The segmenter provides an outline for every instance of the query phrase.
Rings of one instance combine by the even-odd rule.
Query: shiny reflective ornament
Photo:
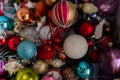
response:
[[[56,80],[53,76],[49,75],[45,75],[41,80]]]
[[[49,75],[55,78],[55,80],[63,80],[62,76],[59,70],[53,69],[49,70],[46,74],[47,75]]]
[[[100,15],[102,15],[105,16],[103,15],[114,14],[115,13],[118,7],[119,0],[93,0],[93,2],[98,8],[98,13],[99,11]]]
[[[86,54],[88,49],[88,45],[86,39],[80,35],[74,34],[73,34],[69,36],[65,39],[63,46],[63,50],[64,49],[66,55],[71,58],[74,59],[79,59],[83,57],[84,55],[85,57],[85,53]]]
[[[15,36],[11,38],[10,38],[7,43],[8,43],[9,48],[12,50],[16,51],[18,46],[21,41],[20,37]]]
[[[85,20],[87,21],[83,21],[78,27],[79,33],[85,37],[92,36],[94,34],[95,28],[95,27],[91,21]]]
[[[16,80],[39,80],[39,74],[33,70],[29,68],[24,68],[18,72],[16,78]]]
[[[48,63],[42,60],[39,60],[35,62],[33,66],[34,69],[40,74],[42,74],[48,71],[49,66]]]
[[[13,20],[5,16],[0,16],[0,30],[12,30],[13,28]]]
[[[46,5],[51,6],[52,6],[58,1],[56,0],[45,0]]]
[[[84,3],[83,6],[83,12],[86,14],[90,14],[95,13],[99,10],[98,9],[94,4],[90,3]]]
[[[101,54],[100,60],[101,68],[105,71],[109,73],[119,73],[120,71],[120,50],[117,48],[109,48],[109,49],[102,51]]]
[[[58,2],[53,8],[52,11],[52,19],[55,24],[61,27],[66,27],[64,28],[69,27],[73,24],[74,24],[77,18],[77,10],[75,5],[69,1],[62,1]]]
[[[88,63],[84,61],[81,61],[76,68],[76,72],[77,76],[85,79],[85,78],[89,78],[92,77],[94,70],[93,66]]]
[[[4,60],[0,60],[0,76],[3,76],[5,72],[3,68],[3,67],[6,63],[6,61]]]
[[[18,45],[17,49],[17,53],[19,56],[20,57],[24,59],[29,59],[33,58],[36,54],[36,50],[37,50],[36,46],[33,42],[26,40],[22,42]]]

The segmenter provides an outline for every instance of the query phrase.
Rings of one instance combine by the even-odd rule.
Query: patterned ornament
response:
[[[39,80],[39,74],[35,71],[29,68],[24,68],[18,72],[15,80]]]
[[[85,53],[86,54],[88,49],[88,45],[86,39],[80,35],[74,34],[73,34],[69,36],[65,39],[63,46],[63,50],[64,49],[66,55],[71,58],[74,59],[79,59],[83,57],[84,55],[85,57]]]
[[[40,74],[42,74],[48,71],[49,66],[48,63],[42,60],[39,60],[35,62],[33,68]]]
[[[77,18],[77,10],[74,4],[69,1],[61,1],[59,2],[53,7],[52,12],[52,19],[55,24],[61,27],[65,27],[65,28],[70,26],[75,23],[75,22]]]
[[[49,65],[50,65],[55,68],[59,68],[65,64],[65,62],[64,62],[60,59],[55,59],[47,61]]]
[[[36,54],[36,49],[37,51],[36,45],[32,42],[27,40],[22,42],[18,45],[17,49],[17,53],[19,56],[20,57],[24,59],[29,59],[33,58]]]

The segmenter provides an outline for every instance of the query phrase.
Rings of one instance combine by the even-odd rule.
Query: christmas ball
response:
[[[54,5],[57,1],[58,0],[45,0],[46,5],[50,6]]]
[[[117,48],[111,48],[107,49],[101,52],[100,61],[101,68],[105,71],[109,73],[116,73],[120,72],[120,61],[119,63],[120,59],[120,50]]]
[[[24,68],[18,72],[16,78],[16,80],[39,80],[39,76],[38,73],[33,70],[29,68]]]
[[[114,14],[118,7],[119,0],[98,0],[100,1],[96,0],[93,0],[93,3],[98,7],[98,11],[100,15]]]
[[[4,44],[7,42],[5,38],[4,39],[0,39],[0,46],[6,45]]]
[[[55,78],[49,75],[45,75],[41,80],[57,80]]]
[[[0,30],[12,30],[13,28],[13,20],[5,16],[0,16]]]
[[[54,48],[50,45],[46,45],[48,44],[41,46],[38,47],[37,57],[36,55],[36,57],[40,59],[47,60],[49,60],[53,58],[55,54],[55,52]]]
[[[3,76],[4,72],[5,72],[3,68],[3,66],[5,66],[6,61],[4,60],[0,60],[0,76]]]
[[[78,59],[83,57],[84,55],[85,57],[85,53],[86,54],[88,49],[88,45],[86,39],[80,35],[75,34],[68,36],[65,40],[63,45],[63,49],[64,49],[66,55],[71,58],[74,59]]]
[[[55,24],[61,27],[68,27],[75,23],[75,22],[77,18],[77,10],[75,5],[69,1],[61,1],[59,2],[53,7],[52,12],[52,19]]]
[[[79,25],[81,26],[78,26],[79,33],[85,37],[86,37],[90,36],[94,34],[95,28],[91,21],[86,21],[88,20],[84,21],[83,20],[82,24]]]
[[[47,71],[49,67],[48,63],[42,60],[39,60],[35,62],[33,67],[39,74],[43,74],[43,73],[47,72]]]
[[[37,49],[34,43],[30,41],[26,40],[22,42],[18,45],[17,49],[17,53],[19,56],[20,57],[24,59],[29,59],[33,58],[36,54],[36,51]]]
[[[12,50],[15,50],[13,51],[17,50],[17,47],[21,41],[20,37],[15,36],[15,37],[10,38],[7,43],[8,43],[8,47]]]
[[[76,73],[78,77],[84,78],[88,78],[92,77],[94,70],[93,66],[88,63],[84,61],[81,61],[76,68]]]
[[[92,50],[94,51],[90,51],[89,56],[91,61],[94,62],[99,62],[100,58],[100,53],[96,50]]]

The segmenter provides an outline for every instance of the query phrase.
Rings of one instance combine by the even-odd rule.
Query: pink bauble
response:
[[[55,24],[61,27],[68,27],[75,23],[75,22],[77,18],[77,10],[75,5],[69,1],[61,1],[59,2],[53,7],[52,12],[52,19]]]
[[[6,61],[4,60],[0,60],[0,76],[3,76],[4,72],[5,72],[3,68],[4,64],[5,66]]]
[[[57,80],[55,78],[49,75],[45,75],[41,80]]]

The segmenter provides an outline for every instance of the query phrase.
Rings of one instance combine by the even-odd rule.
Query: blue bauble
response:
[[[78,77],[84,78],[88,78],[92,77],[94,70],[93,66],[88,63],[84,61],[81,61],[76,68],[76,73]]]
[[[14,21],[11,19],[5,16],[0,16],[0,30],[11,30],[15,27],[13,25]]]
[[[26,40],[22,42],[18,45],[17,49],[17,53],[19,56],[20,57],[24,59],[30,59],[34,57],[36,53],[37,48],[36,47],[36,46],[33,42]]]

